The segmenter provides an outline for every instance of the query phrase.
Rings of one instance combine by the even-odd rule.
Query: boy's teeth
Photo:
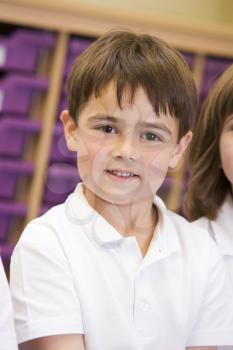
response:
[[[122,177],[130,177],[134,176],[134,174],[129,172],[124,172],[116,171],[112,170],[114,171],[110,171],[111,173],[117,176]]]

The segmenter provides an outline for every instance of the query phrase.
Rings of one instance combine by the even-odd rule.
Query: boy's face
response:
[[[152,201],[155,194],[162,183],[169,167],[175,167],[179,161],[192,136],[191,132],[187,133],[178,144],[178,121],[169,115],[156,115],[143,89],[139,87],[136,91],[132,105],[129,101],[127,91],[123,95],[122,110],[118,105],[113,83],[110,83],[99,97],[91,97],[80,114],[77,126],[65,110],[61,117],[64,127],[67,145],[70,150],[78,152],[78,170],[87,191],[93,194],[96,200],[103,200],[116,205],[125,205],[137,201]]]

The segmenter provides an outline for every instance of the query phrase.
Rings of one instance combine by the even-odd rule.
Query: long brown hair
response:
[[[82,55],[78,57],[74,64],[69,77],[67,86],[68,90],[68,106],[70,115],[76,122],[82,109],[93,94],[98,97],[110,81],[115,82],[116,95],[119,106],[121,106],[121,100],[125,89],[128,89],[132,101],[136,90],[138,86],[142,87],[146,93],[158,117],[161,112],[168,113],[179,120],[179,137],[183,136],[192,126],[197,112],[197,97],[196,90],[192,75],[187,64],[179,52],[160,39],[149,35],[143,34],[138,35],[129,31],[110,31],[94,42]]]
[[[190,220],[194,220],[204,216],[210,219],[215,219],[219,208],[222,204],[226,195],[230,190],[231,186],[222,169],[221,164],[219,144],[220,138],[225,120],[233,113],[233,65],[231,65],[222,75],[217,81],[211,90],[206,99],[194,129],[194,134],[189,153],[189,157],[190,179],[187,196],[185,202],[185,212]]]

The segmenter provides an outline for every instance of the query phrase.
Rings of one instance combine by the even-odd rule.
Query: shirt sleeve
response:
[[[10,283],[12,295],[15,318],[16,333],[18,339],[18,343],[45,336],[61,334],[83,334],[83,325],[80,305],[77,293],[75,290],[73,280],[67,260],[61,250],[57,251],[51,247],[44,244],[23,241],[18,243],[14,251],[11,261]]]
[[[11,301],[9,288],[8,284],[3,267],[1,259],[0,260],[0,350],[17,350],[17,344],[15,332],[14,328],[13,317],[12,303]]]
[[[228,346],[233,345],[233,307],[232,288],[226,269],[223,257],[220,253],[215,243],[211,239],[210,259],[208,280],[203,301],[200,310],[198,318],[191,334],[187,342],[187,346],[214,346],[221,345]]]

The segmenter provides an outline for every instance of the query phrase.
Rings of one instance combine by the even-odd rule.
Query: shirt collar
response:
[[[210,222],[210,224],[212,227],[216,241],[221,251],[224,255],[233,255],[233,230],[232,225],[233,205],[233,201],[231,196],[229,195],[228,194],[223,204],[219,210],[218,215],[216,219]]]
[[[83,230],[93,237],[97,244],[106,246],[107,247],[111,247],[121,243],[125,238],[116,229],[91,207],[85,197],[83,189],[84,189],[83,183],[79,183],[74,191],[67,199],[65,204],[67,217],[72,223],[83,227]],[[177,214],[168,211],[163,202],[158,196],[155,196],[154,201],[159,217],[158,223],[155,230],[154,236],[151,243],[151,255],[156,245],[156,250],[159,244],[161,252],[161,256],[168,255],[174,251],[180,250],[180,244],[177,232],[172,221],[172,216]]]
[[[78,226],[82,227],[83,231],[93,237],[97,244],[102,245],[110,246],[114,244],[120,243],[124,237],[109,223],[97,212],[91,207],[86,198],[84,194],[84,187],[83,183],[79,183],[76,188],[74,192],[68,197],[65,203],[66,215],[69,221]]]
[[[177,230],[174,224],[173,218],[178,215],[172,212],[167,209],[162,199],[155,195],[154,199],[154,203],[157,209],[158,214],[159,218],[158,219],[158,223],[155,229],[155,233],[152,241],[152,245],[156,239],[161,251],[161,256],[168,256],[173,252],[181,250],[181,246]]]

